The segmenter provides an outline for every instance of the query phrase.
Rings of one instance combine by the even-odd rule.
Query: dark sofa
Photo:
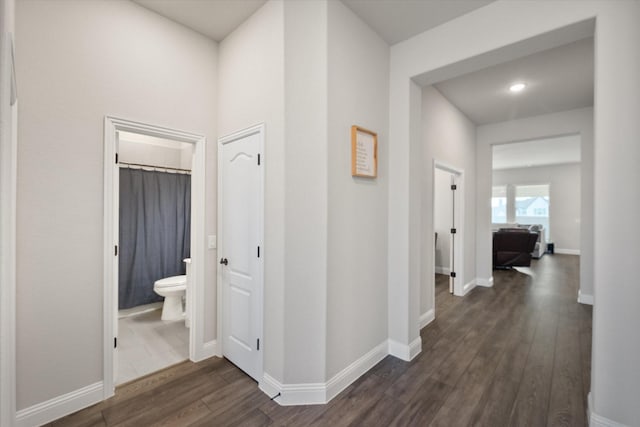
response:
[[[535,247],[538,237],[538,233],[534,233],[524,229],[501,229],[493,233],[493,268],[505,268],[517,266],[530,266],[531,262],[531,254]]]

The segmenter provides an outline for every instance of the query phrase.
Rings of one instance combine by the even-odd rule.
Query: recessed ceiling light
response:
[[[510,91],[515,93],[520,92],[526,88],[526,85],[527,84],[519,82],[521,83],[516,83],[512,84],[509,88]]]

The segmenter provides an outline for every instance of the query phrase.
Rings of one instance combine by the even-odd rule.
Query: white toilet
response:
[[[165,278],[158,280],[154,283],[154,291],[159,295],[165,298],[162,311],[161,320],[180,320],[184,319],[183,300],[187,286],[187,275],[179,275]]]

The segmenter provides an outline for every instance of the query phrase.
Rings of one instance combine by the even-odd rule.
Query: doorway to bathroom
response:
[[[188,359],[188,334],[189,318],[186,303],[187,273],[190,261],[191,166],[193,151],[192,144],[130,132],[118,131],[119,196],[118,241],[118,347],[115,380],[116,386]]]
[[[204,255],[204,138],[198,135],[107,117],[105,123],[105,336],[105,399],[113,395],[116,386],[188,359],[198,360],[198,337],[202,335],[202,306],[201,301]]]

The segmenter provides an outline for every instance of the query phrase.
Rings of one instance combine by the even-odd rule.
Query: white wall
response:
[[[341,2],[328,1],[328,185],[327,306],[327,380],[387,339],[387,238],[388,116],[388,88],[389,46]],[[351,125],[358,125],[378,133],[378,177],[374,179],[352,177],[350,131]]]
[[[411,154],[418,141],[412,131],[416,118],[414,76],[426,79],[445,78],[570,42],[584,36],[573,26],[567,30],[567,26],[596,18],[595,50],[594,179],[594,242],[596,242],[593,260],[595,302],[592,369],[592,422],[606,423],[610,420],[627,425],[635,425],[640,417],[640,409],[636,401],[640,391],[640,372],[637,368],[640,342],[629,338],[634,332],[632,325],[640,324],[640,311],[636,309],[640,296],[640,288],[630,270],[640,256],[640,229],[618,226],[634,223],[640,206],[640,199],[630,196],[621,182],[640,182],[640,170],[635,164],[640,156],[640,123],[637,119],[640,114],[640,56],[636,55],[637,43],[640,38],[640,3],[635,1],[585,1],[577,8],[574,1],[536,2],[516,2],[499,0],[391,47],[390,138],[393,142],[390,158],[389,192],[395,196],[389,200],[389,278],[399,278],[390,296],[390,331],[409,342],[417,337],[418,311],[411,298],[419,284],[411,278],[411,266],[418,256],[412,249],[406,224],[411,223],[415,209],[409,179],[413,162]],[[489,214],[490,194],[479,191],[482,184],[478,176],[478,199],[483,211]],[[487,154],[478,149],[478,164]],[[478,234],[478,242],[484,241],[488,235]],[[478,209],[478,220],[483,221],[482,214]]]
[[[640,358],[640,340],[628,338],[637,334],[636,326],[640,324],[640,311],[638,307],[640,288],[633,272],[640,255],[640,228],[625,226],[636,222],[640,208],[640,197],[629,194],[628,187],[620,183],[640,183],[640,169],[637,164],[640,154],[640,100],[637,95],[640,91],[640,56],[636,55],[640,33],[640,2],[613,2],[598,13],[595,51],[596,55],[594,177],[594,290],[592,382],[593,412],[609,419],[628,425],[637,425],[640,419],[640,406],[637,398],[640,394],[640,373],[637,362]]]
[[[0,0],[0,338],[0,425],[12,425],[15,409],[15,371],[13,366],[15,359],[15,321],[16,261],[15,255],[16,239],[16,181],[17,171],[16,167],[17,141],[16,135],[17,105],[11,105],[11,89],[12,71],[10,41],[13,37],[15,28],[15,0]]]
[[[434,223],[434,232],[439,234],[437,240],[435,247],[435,273],[442,274],[450,274],[450,231],[453,225],[453,195],[450,188],[451,184],[451,173],[443,171],[439,168],[435,168],[434,187],[434,213],[433,217]]]
[[[17,68],[20,90],[18,201],[17,407],[23,409],[102,380],[103,331],[103,123],[106,114],[205,135],[213,147],[216,135],[216,43],[131,2],[20,1],[17,8]],[[215,176],[216,152],[210,149],[207,157],[206,234],[215,234]],[[214,319],[209,315],[215,303],[215,254],[207,251],[206,282],[207,308],[205,336],[214,338]]]
[[[284,7],[282,1],[269,1],[220,43],[219,51],[218,86],[219,135],[223,136],[259,123],[265,123],[265,201],[264,254],[265,258],[264,291],[264,371],[282,382],[284,369],[284,278],[285,249],[284,245],[285,229],[285,169],[284,88]],[[217,144],[211,142],[210,151],[217,151]]]
[[[286,368],[284,378],[287,383],[314,383],[323,382],[326,376],[327,274],[327,188],[328,184],[327,155],[327,3],[323,1],[307,2],[289,2],[285,3],[285,114],[286,120],[285,141],[286,153],[285,176],[286,207],[285,220],[285,244],[286,248],[285,267],[285,344],[284,363]]]
[[[422,145],[421,188],[421,238],[420,311],[421,315],[434,308],[434,277],[433,222],[432,218],[434,210],[433,175],[434,159],[464,172],[464,181],[458,184],[464,189],[464,223],[457,225],[463,234],[463,267],[459,274],[463,284],[469,283],[476,278],[475,263],[475,173],[476,126],[431,85],[422,89],[422,130],[421,141]]]
[[[508,185],[550,184],[550,204],[549,209],[550,223],[549,229],[545,233],[546,240],[554,242],[556,251],[568,250],[573,252],[580,251],[581,203],[581,164],[564,164],[524,168],[497,170],[493,170],[493,185]]]
[[[287,2],[273,1],[268,3],[222,42],[220,47],[219,126],[223,135],[258,122],[266,121],[266,149],[265,288],[265,373],[284,384],[323,383],[386,339],[386,187],[385,170],[388,98],[385,88],[388,80],[388,46],[340,2]],[[379,132],[379,177],[375,180],[354,180],[350,175],[350,126],[356,123]],[[354,65],[365,63],[372,71],[363,78]]]
[[[580,221],[579,229],[581,262],[580,267],[580,293],[587,296],[594,296],[594,190],[594,137],[593,128],[594,112],[593,107],[486,125],[478,127],[477,168],[478,172],[477,181],[478,201],[477,219],[477,266],[478,274],[491,274],[491,210],[488,201],[491,197],[492,175],[491,171],[492,157],[492,144],[535,139],[555,135],[580,134],[581,142],[580,187],[575,187],[574,191],[579,191]]]

